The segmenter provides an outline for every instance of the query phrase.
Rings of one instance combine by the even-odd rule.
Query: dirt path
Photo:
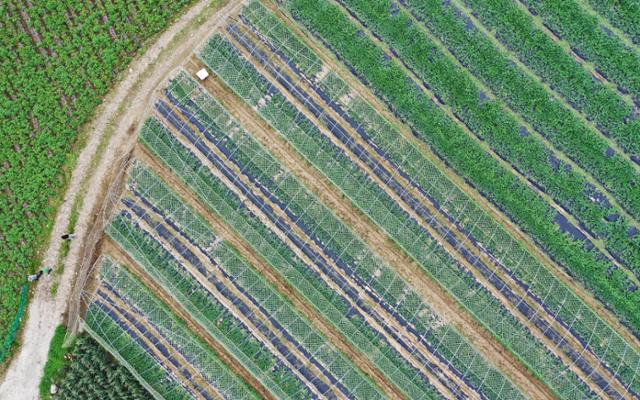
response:
[[[67,228],[77,198],[84,200],[80,208],[78,222],[75,229],[78,238],[72,242],[58,290],[55,296],[50,295],[55,279],[47,277],[41,281],[31,302],[28,317],[21,339],[22,347],[12,361],[0,387],[0,399],[25,400],[38,399],[38,387],[47,358],[48,348],[56,326],[63,322],[73,284],[78,273],[77,267],[85,256],[84,246],[88,243],[87,236],[97,216],[115,164],[122,161],[136,141],[135,129],[143,119],[153,93],[169,73],[183,62],[217,25],[243,3],[238,1],[230,2],[217,12],[219,1],[201,0],[190,8],[152,44],[142,56],[131,64],[128,73],[114,89],[96,113],[96,117],[88,128],[89,138],[79,157],[63,202],[56,217],[49,246],[43,258],[43,265],[56,265],[62,246],[61,236]],[[215,18],[211,18],[215,11]]]

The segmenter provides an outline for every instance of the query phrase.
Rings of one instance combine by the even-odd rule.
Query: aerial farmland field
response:
[[[149,398],[162,399],[636,399],[640,398],[640,44],[640,4],[591,0],[249,0],[227,2],[210,25],[200,25],[189,49],[174,49],[176,61],[154,80],[123,135],[126,139],[106,168],[98,206],[84,236],[65,304],[66,338],[99,343],[110,359],[140,384]],[[61,386],[51,390],[51,398],[74,398],[72,379],[59,377]]]

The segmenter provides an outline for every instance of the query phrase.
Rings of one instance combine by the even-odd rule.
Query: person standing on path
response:
[[[38,281],[43,274],[46,273],[48,276],[53,268],[48,267],[43,269],[42,269],[36,274],[28,275],[27,279],[30,282]]]
[[[65,240],[69,240],[69,241],[75,237],[75,234],[73,233],[66,233],[68,234],[63,234],[61,237],[61,239]]]

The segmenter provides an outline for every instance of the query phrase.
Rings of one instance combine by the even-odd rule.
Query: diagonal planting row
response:
[[[620,113],[625,111],[622,97],[609,90],[609,109],[614,113],[610,116],[603,115],[607,110],[598,102],[590,107],[590,112],[582,109],[582,115],[572,112],[568,104],[562,101],[558,102],[544,86],[513,62],[476,27],[471,19],[455,6],[429,0],[402,0],[401,3],[439,39],[467,69],[489,86],[492,91],[557,146],[601,180],[606,181],[605,176],[622,178],[620,166],[629,163],[627,167],[631,173],[634,169],[628,158],[621,156],[608,147],[608,141],[596,132],[587,121],[593,119],[600,121],[618,117],[615,125],[607,124],[618,129],[610,129],[606,132],[636,147],[633,133],[637,131],[638,123],[625,124]],[[592,86],[598,86],[597,81],[585,74]],[[575,61],[571,59],[572,65],[586,73]],[[625,118],[630,116],[633,108],[628,106]],[[577,104],[570,102],[574,109]],[[565,57],[570,58],[569,54],[564,53]],[[537,62],[549,61],[544,59]]]
[[[581,57],[594,63],[598,71],[608,79],[617,84],[620,90],[626,93],[630,93],[636,103],[640,102],[640,74],[637,73],[640,62],[640,53],[626,46],[619,38],[602,26],[596,18],[590,15],[574,0],[518,0],[534,14],[540,17],[546,27],[556,35],[568,41],[575,52]]]
[[[337,282],[337,288],[343,288],[347,283],[344,272],[332,271],[322,258],[310,252],[307,245],[289,231],[282,221],[274,216],[273,208],[264,204],[269,198],[251,194],[251,201],[259,205],[258,212],[271,217],[270,222],[287,235],[298,249],[302,251],[311,262],[305,266],[294,254],[257,220],[237,211],[238,207],[243,208],[239,199],[223,208],[226,204],[215,200],[214,194],[220,190],[212,191],[212,177],[201,183],[208,186],[198,186],[194,189],[209,206],[219,213],[250,242],[252,246],[268,260],[272,267],[282,272],[297,287],[301,289],[316,287],[318,289],[303,292],[309,295],[315,292],[316,299],[324,297],[331,299],[332,295],[324,290],[325,282]],[[374,278],[375,270],[380,275],[385,286],[387,296],[397,296],[393,303],[395,307],[395,318],[399,318],[401,313],[408,317],[412,326],[419,326],[421,332],[428,332],[426,344],[418,341],[419,346],[435,346],[431,351],[440,359],[446,357],[445,370],[450,362],[449,368],[461,376],[467,376],[467,380],[485,390],[497,390],[491,397],[498,397],[501,390],[511,398],[517,397],[513,389],[506,389],[504,378],[488,367],[459,335],[447,325],[434,332],[429,332],[429,327],[432,323],[429,308],[420,300],[419,296],[408,291],[401,280],[389,268],[379,268],[381,262],[375,262],[376,268],[369,271],[365,277]],[[327,309],[323,301],[313,301],[314,306],[321,307],[320,312],[345,333],[348,339],[355,341],[357,347],[364,350],[371,347],[374,342],[366,343],[362,339],[380,336],[390,336],[394,333],[388,330],[378,333],[367,333],[366,324],[357,323],[362,330],[360,334],[345,322],[358,315],[353,308],[366,310],[347,288],[341,289],[345,294],[343,298],[338,297],[327,304],[333,306]],[[230,132],[247,142],[251,139],[239,129],[225,126],[225,130]],[[383,367],[375,353],[365,353],[375,358],[380,369],[389,374],[393,369]],[[278,181],[282,180],[295,185],[295,180],[287,174],[280,173]],[[180,98],[184,97],[185,89],[174,86],[172,91]],[[197,141],[203,155],[212,153],[212,149]],[[351,280],[357,279],[362,286],[365,281],[352,273],[346,275]],[[176,151],[181,147],[174,139],[169,147]],[[151,144],[161,153],[157,137]],[[385,328],[385,321],[379,319],[374,323]],[[348,318],[336,314],[336,310],[343,310]],[[278,165],[268,156],[267,161],[271,160],[272,170]],[[297,274],[305,271],[318,271],[312,274],[306,272],[299,278]],[[171,164],[171,168],[178,168],[179,164]],[[234,178],[232,182],[241,182],[240,178]],[[299,186],[293,186],[301,194]],[[180,175],[189,176],[181,170]],[[347,307],[339,304],[346,301]],[[267,156],[254,157],[256,160]],[[397,301],[401,298],[405,298],[404,302]],[[186,153],[181,156],[186,157],[190,154]],[[210,114],[215,109],[209,108]],[[191,92],[187,86],[186,93]],[[363,312],[361,315],[372,318],[368,316]],[[255,236],[259,232],[259,240]],[[312,211],[311,204],[308,211]],[[299,271],[294,275],[292,271]],[[209,116],[209,121],[214,117]],[[183,96],[179,96],[182,90]]]
[[[621,210],[607,201],[595,202],[590,199],[588,191],[593,185],[583,176],[557,157],[548,145],[533,135],[521,135],[522,127],[513,113],[506,113],[500,103],[489,99],[472,80],[467,72],[455,65],[417,23],[413,23],[411,15],[402,10],[392,14],[389,0],[377,0],[373,2],[358,0],[342,1],[354,15],[390,45],[392,50],[435,94],[441,98],[468,127],[540,188],[576,217],[591,235],[601,238],[618,260],[630,266],[639,275],[640,253],[633,241],[627,234],[632,220],[621,214]],[[516,111],[522,114],[536,130],[544,134],[575,161],[582,164],[614,194],[631,214],[636,215],[633,203],[640,200],[640,186],[628,185],[640,177],[631,164],[614,152],[610,154],[605,140],[589,130],[558,102],[552,100],[544,88],[531,80],[489,43],[483,42],[482,32],[470,30],[451,8],[444,7],[441,2],[422,0],[407,0],[412,10],[451,50],[466,68],[470,69]]]
[[[225,38],[214,36],[200,54],[203,60],[235,91],[246,100],[311,162],[333,182],[419,263],[424,269],[445,287],[509,348],[557,391],[565,396],[580,390],[586,395],[592,391],[573,373],[568,373],[562,362],[540,342],[484,287],[452,258],[416,220],[408,214],[366,174],[355,165],[349,157],[322,134],[315,125],[295,108],[281,93],[254,69]],[[251,102],[258,93],[263,93],[264,98]]]
[[[224,397],[242,399],[258,398],[253,391],[249,388],[221,362],[213,352],[200,342],[172,312],[142,284],[122,267],[106,256],[101,265],[101,285],[89,305],[86,323],[92,334],[128,363],[133,370],[163,398],[173,399],[203,398],[208,399]],[[215,388],[213,393],[206,387]]]
[[[507,0],[480,1],[476,0],[463,0],[482,24],[492,31],[494,36],[510,50],[514,52],[519,59],[566,99],[575,108],[581,111],[592,120],[604,134],[613,138],[621,148],[631,155],[635,162],[640,163],[640,141],[636,138],[640,128],[639,114],[633,104],[626,104],[615,91],[609,88],[585,69],[569,54],[542,30],[536,26],[532,18],[514,2]]]
[[[167,198],[163,184],[147,171],[143,171],[144,179],[149,182],[146,188],[138,186],[144,196],[157,205],[158,212],[162,214],[166,222],[170,221],[186,238],[189,231],[193,230],[193,220],[198,218],[194,211],[186,207],[176,198]],[[384,366],[386,371],[394,378],[394,382],[404,384],[406,392],[414,398],[433,398],[438,397],[427,384],[421,392],[419,380],[420,374],[398,361],[401,359],[394,350],[380,346],[377,355],[380,359],[379,365]],[[343,314],[341,324],[346,326],[351,325],[351,332],[355,330],[354,340],[363,339],[363,333],[367,333],[371,341],[367,346],[362,346],[364,350],[374,352],[372,345],[381,340],[371,329],[365,329],[368,325],[359,312],[342,306]],[[317,289],[305,292],[307,296],[312,296],[315,291],[318,295],[309,300],[319,302],[318,308],[329,306],[327,313],[334,313],[339,309],[330,303],[340,304],[335,293],[331,293],[330,289],[325,284],[323,295]],[[197,236],[190,236],[189,240],[193,241],[192,245],[198,248],[211,245],[207,237],[211,237],[211,228],[205,222],[197,228]],[[226,242],[215,242],[217,246],[223,246]],[[354,328],[359,324],[363,326],[359,331]]]
[[[351,290],[347,291],[346,295],[353,297],[355,293],[366,297],[367,293],[371,291],[371,287],[364,282],[361,277],[351,277],[348,268],[341,259],[331,258],[325,259],[320,254],[323,250],[321,249],[308,238],[309,232],[299,228],[295,228],[295,225],[301,223],[300,219],[292,216],[291,211],[292,205],[283,208],[282,203],[276,204],[272,203],[274,198],[272,194],[268,194],[266,199],[262,201],[277,209],[278,205],[282,208],[289,211],[285,213],[279,212],[283,220],[288,220],[297,232],[308,244],[302,246],[300,240],[294,240],[301,250],[306,251],[310,258],[312,265],[316,264],[320,271],[325,274],[329,273],[328,267],[332,267],[339,271],[342,267],[343,272],[337,272],[343,276],[333,276],[334,282],[342,287],[349,283],[353,285]],[[251,141],[245,133],[241,142],[237,145],[242,145],[242,149],[249,154],[236,152],[236,142],[227,142],[226,138],[218,139],[226,142],[223,148],[219,150],[226,154],[232,154],[237,164],[239,158],[247,161],[247,156],[251,160],[257,160],[249,163],[250,166],[254,166],[254,162],[263,161],[259,164],[257,172],[248,176],[253,176],[253,179],[258,179],[258,171],[265,169],[273,173],[274,176],[278,176],[278,186],[287,191],[289,195],[301,201],[302,188],[294,178],[280,168],[273,158],[260,149],[255,142]],[[434,317],[427,307],[420,301],[418,296],[414,293],[404,293],[405,303],[401,306],[408,315],[412,316],[417,314],[421,317],[422,323],[421,325],[428,324]],[[211,98],[201,94],[199,103],[195,111],[200,120],[211,121],[211,114],[219,116],[224,122],[228,121],[228,117],[224,111]],[[373,315],[377,319],[376,324],[384,326],[390,319],[392,320],[394,311],[389,311],[388,306],[378,310],[380,315]],[[324,214],[328,212],[325,208],[324,213],[320,213],[313,208],[314,203],[306,203],[305,206],[309,206],[305,213],[310,215],[314,215],[318,221],[327,221],[328,217]],[[400,280],[394,283],[393,279],[390,281],[391,287],[396,287],[396,291],[391,292],[389,295],[393,296],[397,293],[402,293],[400,289],[404,287]],[[237,124],[227,124],[222,123],[225,131],[229,130],[233,132],[239,131]],[[361,307],[357,297],[354,297],[352,307]],[[414,345],[410,352],[417,356],[422,357]],[[184,86],[193,87],[193,81],[182,81],[187,85],[181,85],[184,92]],[[209,135],[204,125],[199,125],[202,129],[205,135]],[[184,112],[193,122],[193,117],[182,107]],[[331,241],[339,240],[339,231],[335,237],[331,237]],[[363,245],[349,249],[359,255],[357,249]],[[402,330],[403,325],[398,325],[393,329]],[[199,94],[191,88],[192,92],[192,96]],[[256,188],[261,191],[265,190],[263,186]],[[372,278],[370,270],[367,275],[367,278]],[[200,107],[207,109],[206,113],[202,111]],[[236,166],[244,171],[245,167]],[[378,274],[383,274],[382,270],[378,270]],[[218,122],[214,127],[218,126],[222,122]],[[424,358],[420,358],[420,362],[424,362]],[[219,141],[213,141],[219,146]],[[212,134],[206,137],[211,139]],[[447,369],[446,362],[443,367]],[[421,351],[428,351],[428,348]],[[391,297],[395,301],[397,298]],[[221,128],[215,128],[214,131]],[[377,289],[383,289],[383,286]],[[193,106],[197,103],[194,101]],[[375,301],[381,302],[374,298]],[[366,308],[362,309],[367,312]],[[278,214],[277,210],[274,214]],[[360,288],[357,287],[358,283]]]
[[[625,275],[596,252],[584,248],[582,242],[569,239],[555,224],[556,212],[529,188],[518,181],[516,177],[493,160],[457,126],[448,119],[415,83],[411,82],[401,67],[394,63],[384,63],[384,52],[368,39],[359,34],[359,30],[336,6],[324,1],[311,3],[305,0],[294,0],[286,4],[294,15],[323,39],[328,46],[345,60],[360,79],[372,87],[378,95],[388,103],[395,113],[409,123],[418,139],[425,141],[450,165],[516,222],[573,275],[577,277],[607,305],[615,310],[618,316],[637,332],[640,322],[638,309],[640,292],[635,291]]]
[[[494,254],[488,254],[495,260],[494,253],[504,261],[497,264],[510,276],[515,275],[515,283],[525,290],[529,296],[556,320],[566,327],[587,350],[593,349],[609,369],[613,369],[612,374],[621,376],[625,387],[633,383],[636,391],[638,384],[634,381],[640,361],[637,353],[617,334],[571,292],[519,246],[512,244],[513,240],[495,222],[489,225],[490,219],[467,199],[463,199],[460,191],[443,177],[432,165],[426,165],[426,160],[418,155],[415,148],[405,143],[401,149],[400,135],[373,110],[371,106],[349,93],[350,89],[333,72],[325,75],[320,83],[321,88],[312,82],[306,81],[322,99],[344,117],[377,152],[392,165],[392,169],[404,177],[426,197],[453,225],[460,221],[458,226],[476,246],[484,250],[486,245]],[[294,40],[291,32],[283,32],[284,26],[271,30],[270,25],[277,24],[257,2],[249,6],[248,18],[263,28],[263,32],[276,40],[282,38],[279,49],[268,43],[273,51],[302,76],[304,75],[284,53],[291,53],[296,60],[300,58],[287,45]],[[555,342],[566,340],[543,325],[543,331],[553,336]],[[465,216],[476,216],[465,224]],[[341,99],[347,99],[348,104],[339,104]],[[481,265],[481,270],[488,273],[486,265]],[[450,203],[450,199],[460,199],[456,207],[455,200]],[[577,313],[587,318],[576,319]],[[396,161],[403,167],[399,169],[392,159]],[[468,226],[472,232],[465,231],[464,225]],[[453,209],[449,213],[443,209]],[[348,109],[346,114],[341,107]],[[361,148],[357,154],[363,154]],[[445,235],[448,241],[451,235]],[[519,304],[523,299],[516,299]],[[434,180],[436,174],[441,176]],[[498,280],[499,286],[504,285]],[[320,65],[319,59],[315,65]],[[441,226],[440,231],[446,229]]]
[[[440,237],[456,247],[460,247],[460,254],[485,275],[499,292],[503,292],[513,304],[519,310],[539,328],[545,335],[566,352],[572,361],[580,365],[586,375],[591,375],[603,390],[611,392],[614,397],[619,397],[615,389],[609,389],[611,376],[605,379],[598,373],[594,372],[585,359],[573,348],[565,343],[565,339],[545,320],[539,317],[530,306],[525,303],[522,298],[506,287],[505,283],[499,278],[495,277],[493,271],[490,271],[484,263],[476,258],[450,233],[446,227],[434,222],[432,216],[415,197],[411,196],[410,190],[400,185],[398,181],[389,174],[385,167],[374,161],[364,148],[354,143],[354,139],[347,134],[341,125],[325,114],[320,117],[335,136],[348,145],[355,155],[370,166],[373,175],[381,179],[416,212],[411,216],[431,224],[439,231]],[[317,104],[310,100],[307,94],[294,85],[289,85],[301,102],[305,103],[314,114],[320,114]],[[249,39],[238,31],[236,26],[232,26],[230,30],[233,36],[246,45],[250,46]],[[279,73],[279,79],[286,83],[291,82],[291,78],[285,74]]]
[[[157,222],[151,231],[149,224],[150,217],[141,207],[132,207],[138,221],[129,220],[124,215],[115,219],[110,233],[131,254],[150,271],[159,268],[165,269],[156,273],[172,274],[172,280],[177,283],[194,278],[229,309],[246,324],[250,324],[253,335],[264,341],[268,340],[290,367],[307,382],[307,389],[313,386],[315,391],[323,396],[333,397],[380,398],[384,397],[375,386],[364,377],[343,355],[339,353],[301,316],[243,260],[223,243],[217,244],[205,260],[197,256],[162,223]],[[218,275],[204,267],[205,263],[216,267]],[[287,395],[294,399],[302,395],[307,390]],[[167,281],[166,276],[156,275],[158,280]],[[163,239],[156,239],[155,234]]]

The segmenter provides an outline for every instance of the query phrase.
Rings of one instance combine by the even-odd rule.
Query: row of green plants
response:
[[[260,255],[317,310],[341,332],[347,340],[373,361],[378,368],[393,379],[406,393],[416,398],[422,398],[425,392],[429,393],[429,389],[423,389],[415,377],[415,371],[398,353],[389,343],[383,343],[378,333],[372,329],[362,316],[352,313],[352,305],[341,296],[337,296],[335,290],[330,287],[281,240],[243,206],[240,200],[223,186],[210,174],[199,174],[205,167],[201,165],[196,169],[189,170],[163,157],[168,166],[175,168],[180,177],[188,183],[200,199],[242,236],[256,253]],[[164,154],[167,149],[158,142],[147,136],[146,140],[155,144],[151,146],[158,155]],[[168,143],[175,152],[178,148],[185,158],[191,158],[177,141]],[[182,90],[173,82],[172,92],[178,93]]]
[[[566,105],[552,98],[544,86],[530,77],[513,63],[477,29],[471,26],[471,21],[453,7],[446,7],[440,2],[432,0],[406,0],[411,12],[442,40],[463,65],[491,88],[494,93],[528,121],[533,127],[578,164],[582,166],[611,191],[632,214],[640,216],[640,188],[628,183],[637,180],[639,176],[635,170],[633,164],[609,147],[607,140],[571,113]],[[624,125],[626,130],[625,136],[633,142],[640,125],[640,120],[634,124]],[[382,0],[379,4],[387,5],[390,3]],[[586,114],[586,118],[593,119],[592,115]],[[515,128],[512,133],[518,132]]]
[[[381,260],[340,220],[288,171],[284,169],[280,162],[248,134],[229,136],[223,133],[229,131],[244,132],[235,121],[224,123],[228,118],[217,116],[227,112],[214,105],[212,97],[193,90],[190,97],[195,107],[192,111],[225,146],[241,164],[240,168],[244,171],[250,171],[253,177],[263,184],[290,210],[294,212],[328,249],[329,253],[340,254],[340,259],[348,264],[357,273],[357,277],[367,283],[369,289],[372,289],[422,335],[435,344],[436,350],[450,358],[446,358],[471,381],[496,398],[501,387],[503,396],[513,398],[519,397],[517,390],[498,372],[485,363],[471,360],[478,355],[451,325],[438,323],[439,319],[415,291],[390,267]],[[454,354],[461,346],[467,349],[468,358]],[[447,348],[450,343],[456,343],[455,347]],[[490,378],[485,378],[490,370]]]
[[[529,10],[541,18],[545,25],[561,38],[569,42],[570,46],[578,55],[594,64],[597,70],[609,80],[618,85],[619,89],[626,93],[630,93],[636,102],[640,101],[640,76],[637,72],[637,67],[640,63],[640,53],[628,48],[617,36],[605,30],[596,17],[588,14],[576,0],[522,0]]]
[[[318,83],[332,101],[340,105],[356,123],[363,127],[376,146],[402,170],[424,188],[446,212],[507,267],[514,276],[527,285],[527,290],[540,298],[545,306],[571,327],[605,363],[611,367],[615,366],[617,373],[627,382],[632,382],[631,388],[638,392],[640,383],[635,383],[636,367],[640,361],[640,356],[611,326],[606,323],[586,304],[503,228],[452,182],[411,143],[407,140],[365,100],[354,92],[335,72],[330,71]],[[248,19],[285,54],[298,65],[314,65],[314,70],[321,70],[322,61],[311,51],[289,51],[305,47],[302,41],[277,18],[259,5],[252,7]],[[254,156],[257,161],[263,158]],[[582,318],[576,319],[577,314]]]
[[[106,256],[102,262],[100,276],[103,284],[108,284],[109,290],[117,294],[132,312],[131,318],[136,318],[131,323],[138,323],[145,319],[153,327],[162,338],[163,344],[172,347],[174,351],[180,354],[202,378],[197,380],[206,391],[206,384],[213,387],[220,393],[234,399],[255,399],[260,398],[257,392],[232,370],[204,340],[189,328],[185,322],[143,283],[123,266]],[[178,369],[183,370],[188,366],[180,365]],[[181,382],[185,387],[189,382]],[[156,346],[155,339],[150,342]]]
[[[38,268],[38,253],[53,222],[55,212],[79,147],[76,143],[79,130],[87,122],[118,75],[141,48],[147,39],[167,26],[171,20],[190,0],[171,1],[145,0],[134,3],[118,1],[102,1],[95,5],[79,0],[65,2],[47,0],[34,2],[26,1],[4,2],[0,4],[0,126],[0,188],[0,290],[2,297],[0,312],[0,337],[4,338],[19,308],[21,287],[27,274]]]
[[[607,0],[587,0],[588,3],[599,13],[605,17],[611,24],[627,34],[636,45],[640,45],[640,3],[632,1],[626,1],[614,2]]]
[[[158,393],[164,393],[165,400],[186,400],[191,398],[190,394],[184,388],[181,383],[174,378],[158,359],[144,348],[103,309],[93,302],[89,306],[85,321],[86,329],[92,337],[113,355],[145,386]]]
[[[492,0],[488,1],[464,0],[473,11],[481,23],[491,30],[492,34],[510,50],[514,52],[522,62],[530,68],[553,89],[563,96],[570,105],[590,118],[603,133],[613,138],[622,149],[631,155],[640,156],[640,143],[637,139],[637,133],[640,129],[640,120],[634,112],[633,104],[628,104],[623,101],[616,91],[596,79],[567,52],[540,28],[536,26],[534,20],[517,4],[508,0]]]
[[[306,390],[291,371],[286,368],[278,368],[279,359],[261,342],[254,337],[246,326],[238,319],[209,291],[204,287],[157,242],[127,219],[119,215],[110,225],[108,233],[140,263],[180,304],[203,328],[249,371],[257,377],[275,396],[285,398],[303,394]],[[161,187],[145,188],[142,180],[138,180],[141,190],[165,191]],[[135,179],[148,179],[143,171],[137,171]]]
[[[601,259],[597,252],[585,250],[583,243],[573,241],[554,224],[555,211],[531,189],[521,182],[508,170],[502,167],[493,159],[458,126],[450,120],[407,76],[401,67],[394,63],[383,63],[385,53],[369,39],[363,36],[358,29],[337,6],[324,2],[317,3],[314,8],[305,0],[295,0],[287,3],[290,11],[306,26],[322,38],[329,47],[347,62],[364,82],[370,86],[391,107],[395,114],[409,124],[418,138],[428,143],[442,159],[527,232],[555,259],[596,294],[607,305],[615,310],[618,316],[636,330],[640,329],[639,305],[640,293],[630,291],[628,277],[622,271],[615,269],[608,271],[610,263]]]
[[[61,347],[64,364],[58,372],[49,383],[54,382],[58,389],[54,395],[50,395],[50,385],[41,388],[41,398],[57,400],[148,400],[151,396],[146,390],[126,368],[120,364],[92,338],[85,333],[77,337],[69,349],[65,349]]]
[[[321,333],[311,325],[303,315],[295,311],[291,303],[271,286],[253,268],[249,268],[245,261],[236,262],[225,265],[229,269],[228,273],[247,288],[251,288],[250,292],[275,319],[288,329],[290,334],[294,337],[310,352],[333,374],[338,370],[342,370],[335,376],[342,376],[342,384],[356,396],[364,398],[377,398],[384,397],[378,387],[361,373],[362,372],[341,353],[335,349]],[[217,178],[185,147],[162,126],[155,125],[157,132],[143,132],[142,139],[170,167],[210,206],[214,203],[225,220],[231,218],[230,225],[239,230],[243,228],[256,235],[253,226],[247,227],[246,217],[252,214],[237,198],[235,194]],[[171,149],[174,155],[173,160],[165,157],[163,147]],[[250,224],[255,226],[259,221],[251,217]],[[242,209],[241,216],[236,212]]]
[[[621,211],[590,200],[587,191],[590,182],[557,158],[555,167],[550,161],[556,156],[544,143],[533,135],[523,137],[520,133],[521,127],[513,115],[504,112],[502,104],[482,98],[482,92],[472,80],[469,73],[457,67],[416,24],[411,25],[411,16],[403,10],[395,15],[389,14],[391,0],[347,0],[343,2],[361,19],[394,48],[399,55],[436,94],[442,98],[474,133],[487,142],[517,169],[536,182],[549,194],[581,221],[588,229],[604,239],[608,246],[621,255],[631,267],[640,266],[640,253],[627,233],[630,228],[628,219],[621,215],[611,224],[604,219],[609,215]],[[530,116],[547,125],[551,120],[556,134],[572,142],[562,144],[566,151],[568,147],[587,149],[583,153],[590,153],[593,157],[573,152],[574,156],[582,160],[592,160],[592,165],[614,173],[607,172],[612,187],[626,188],[623,197],[640,205],[640,184],[636,188],[628,183],[638,179],[632,166],[619,156],[605,158],[606,142],[596,135],[589,138],[585,128],[561,105],[550,100],[544,88],[527,77],[483,37],[479,31],[467,29],[463,20],[459,19],[451,8],[443,8],[440,1],[408,0],[412,4],[417,4],[415,10],[421,18],[429,19],[429,26],[437,28],[445,41],[468,67],[491,79],[490,85],[499,89],[503,97],[519,102]],[[634,268],[634,272],[640,277],[640,269]]]
[[[417,223],[404,213],[397,203],[358,168],[346,154],[342,152],[325,137],[312,122],[300,115],[299,111],[280,94],[273,94],[265,105],[258,107],[258,112],[313,165],[329,178],[349,198],[402,248],[419,263],[426,273],[439,282],[510,350],[546,382],[563,398],[579,392],[588,397],[590,392],[584,383],[573,373],[568,371],[561,361],[539,341],[483,286],[478,282]],[[206,64],[242,97],[242,92],[250,82],[257,82],[259,86],[264,86],[266,81],[249,62],[244,59],[233,45],[220,36],[214,36],[204,48],[200,56]],[[235,70],[230,70],[229,65],[240,66]],[[228,67],[218,68],[224,62]]]

